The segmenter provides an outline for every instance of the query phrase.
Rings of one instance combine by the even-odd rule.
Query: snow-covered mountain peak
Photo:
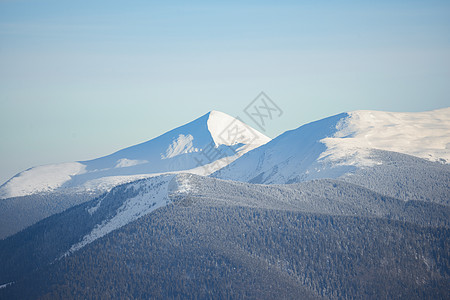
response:
[[[222,145],[231,146],[239,144],[244,144],[253,149],[257,146],[267,143],[270,139],[270,138],[252,128],[240,120],[222,112],[212,110],[208,114],[208,118],[207,125],[216,146]]]
[[[450,107],[427,112],[407,113],[372,111],[363,110],[344,113],[309,123],[298,128],[284,133],[266,144],[246,154],[226,167],[212,175],[219,178],[258,183],[286,183],[303,181],[318,178],[335,178],[359,168],[369,167],[382,163],[372,156],[373,150],[381,150],[402,153],[433,161],[444,163],[450,163]]]
[[[92,160],[36,167],[20,173],[0,187],[0,198],[24,196],[36,193],[44,193],[56,191],[96,192],[109,190],[116,185],[160,174],[171,173],[190,172],[201,175],[208,175],[233,161],[245,153],[269,141],[270,139],[237,119],[219,111],[212,111],[184,125],[169,131],[148,141],[118,151],[109,155]]]
[[[333,161],[339,161],[348,165],[369,166],[375,163],[367,158],[369,149],[377,149],[402,153],[433,161],[450,162],[450,107],[437,110],[413,113],[391,112],[362,110],[349,112],[347,117],[341,119],[336,126],[337,131],[334,135],[320,140],[327,146],[327,150],[321,154],[321,158],[326,158]]]

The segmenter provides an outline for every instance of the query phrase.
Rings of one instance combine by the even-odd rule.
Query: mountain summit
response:
[[[166,173],[188,172],[202,175],[206,175],[224,166],[243,154],[268,142],[271,139],[245,124],[239,120],[219,111],[212,111],[193,121],[146,142],[123,149],[107,156],[87,161],[47,165],[31,168],[16,175],[0,187],[0,198],[6,198],[22,196],[33,194],[67,190],[86,191],[105,191],[116,185],[157,174]]]
[[[365,110],[343,113],[304,125],[294,130],[288,131],[277,137],[270,142],[248,153],[212,175],[218,178],[256,183],[275,184],[298,182],[319,178],[335,178],[358,169],[375,166],[383,163],[383,159],[374,158],[374,151],[395,152],[445,164],[450,162],[450,107],[426,112],[409,113],[370,111]]]

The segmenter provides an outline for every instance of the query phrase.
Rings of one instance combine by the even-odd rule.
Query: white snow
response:
[[[143,191],[137,196],[126,200],[123,204],[117,211],[116,215],[109,219],[98,225],[78,243],[72,246],[63,256],[68,255],[76,251],[111,232],[128,224],[153,211],[170,203],[168,196],[168,184],[173,179],[173,175],[163,175],[165,176],[160,176],[132,184],[128,188],[138,189],[143,188]],[[99,208],[94,208],[92,214]]]
[[[370,149],[377,149],[397,152],[411,155],[433,161],[450,162],[450,108],[446,108],[427,112],[409,113],[370,111],[358,111],[350,112],[348,117],[341,120],[337,125],[338,130],[333,137],[323,138],[322,142],[327,146],[327,150],[321,154],[320,158],[325,158],[332,161],[337,161],[341,164],[360,166],[370,166],[377,163],[368,158]]]
[[[179,173],[187,173],[204,176],[207,176],[221,169],[234,161],[241,156],[241,154],[237,154],[235,155],[221,158],[212,162],[189,170],[178,172]]]
[[[20,173],[11,179],[0,188],[0,198],[16,197],[23,196],[35,193],[52,191],[58,188],[71,179],[75,175],[84,173],[86,165],[76,162],[71,163],[66,163],[46,165],[32,168]]]
[[[91,207],[88,210],[87,208],[88,213],[92,216],[100,207],[103,200],[106,196],[102,198],[103,199],[98,200],[97,204],[95,206]]]
[[[285,182],[303,175],[310,179],[320,173],[320,177],[337,175],[335,166],[345,166],[358,167],[369,166],[379,163],[369,158],[371,149],[379,149],[403,153],[434,161],[450,162],[450,107],[429,112],[407,113],[368,111],[355,111],[314,122],[285,133],[250,156],[238,160],[240,166],[224,172],[222,178],[247,181],[261,173],[272,178],[267,183]],[[187,124],[175,129],[147,142],[127,148],[111,155],[93,161],[49,165],[32,168],[19,174],[0,187],[0,198],[16,197],[42,192],[50,192],[67,188],[74,188],[78,191],[107,191],[116,185],[161,174],[169,174],[189,172],[200,175],[208,175],[226,166],[249,151],[267,143],[271,139],[237,119],[218,111],[211,112]],[[219,157],[201,166],[196,162],[211,144],[217,147],[235,147],[242,144],[233,156]]]
[[[270,141],[270,138],[252,128],[238,119],[239,118],[234,118],[224,113],[217,111],[211,111],[208,118],[207,125],[216,146],[223,145],[231,146],[241,143],[247,145],[247,151],[264,144]]]
[[[182,175],[177,177],[177,184],[178,184],[177,188],[177,192],[181,194],[186,193],[193,191],[193,188],[191,184],[190,183],[189,177],[187,175],[189,174]]]
[[[167,149],[165,155],[161,155],[161,158],[164,159],[171,158],[181,154],[192,152],[194,151],[193,143],[194,137],[190,134],[186,135],[180,134],[172,143]]]
[[[269,141],[269,138],[227,114],[215,111],[211,112],[189,123],[179,127],[149,141],[119,151],[110,155],[90,161],[50,165],[32,168],[19,174],[0,187],[0,198],[23,196],[41,192],[63,191],[75,190],[79,192],[101,192],[109,190],[116,185],[147,177],[169,173],[192,172],[202,175],[207,175],[226,165],[245,153]],[[199,166],[198,159],[201,155],[210,145],[221,146],[221,145],[230,146],[241,145],[234,155],[215,161],[209,161],[205,160],[206,166]],[[232,155],[230,150],[227,155]]]
[[[3,289],[13,284],[15,282],[11,282],[4,284],[0,285],[0,289]]]
[[[148,161],[146,160],[136,160],[124,158],[117,160],[117,163],[115,167],[116,168],[128,167],[137,165],[142,164],[148,163]]]
[[[95,179],[88,181],[78,188],[81,191],[101,191],[103,192],[111,190],[114,187],[118,185],[127,183],[146,178],[153,177],[161,175],[161,173],[155,173],[151,174],[143,174],[124,176],[107,176]]]
[[[207,164],[190,169],[177,171],[157,173],[143,174],[132,175],[124,176],[107,176],[90,180],[77,188],[79,192],[83,191],[94,192],[98,191],[105,192],[109,191],[114,187],[123,184],[132,182],[141,179],[149,178],[164,175],[171,175],[187,173],[198,175],[205,176],[209,175],[222,168],[229,164],[238,158],[242,154],[237,154],[235,155],[222,158]]]
[[[413,113],[404,113],[369,111],[356,111],[333,116],[304,125],[294,130],[287,131],[270,142],[246,154],[213,175],[218,178],[230,180],[245,181],[270,184],[295,182],[321,178],[335,178],[361,167],[368,167],[381,163],[373,160],[371,153],[373,149],[397,152],[411,155],[430,160],[450,163],[450,108],[446,108],[427,112]]]

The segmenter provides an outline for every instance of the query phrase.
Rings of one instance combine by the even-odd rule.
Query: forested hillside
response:
[[[0,242],[0,257],[3,267],[0,271],[0,282],[14,283],[0,290],[0,299],[73,298],[238,298],[271,299],[279,297],[287,299],[343,299],[347,298],[368,299],[392,298],[407,299],[445,299],[449,297],[448,284],[450,280],[450,247],[449,206],[425,201],[406,201],[383,195],[354,184],[336,180],[317,180],[298,184],[269,186],[227,181],[182,173],[169,181],[170,177],[147,179],[117,187],[105,195],[48,218],[15,235]],[[140,217],[132,218],[128,223],[72,252],[67,251],[98,228],[110,223],[127,208],[134,198],[151,204],[157,190],[166,187],[170,202],[158,202],[161,207]]]
[[[351,298],[366,299],[394,298],[399,299],[445,299],[449,297],[448,284],[450,277],[448,228],[422,227],[408,223],[371,218],[330,216],[284,211],[237,207],[189,207],[173,205],[161,209],[95,242],[71,256],[65,258],[39,271],[31,272],[21,281],[2,291],[3,299],[44,297],[49,299],[60,298],[207,298],[211,297],[268,299],[277,297],[295,299],[321,296],[331,299]]]

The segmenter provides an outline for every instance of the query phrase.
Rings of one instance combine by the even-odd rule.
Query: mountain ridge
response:
[[[336,178],[363,168],[372,167],[383,162],[375,160],[371,154],[373,150],[381,150],[402,153],[433,161],[438,161],[445,164],[450,163],[450,107],[427,112],[411,113],[402,113],[371,111],[363,110],[339,114],[303,125],[293,130],[287,131],[255,150],[248,152],[237,160],[211,175],[218,178],[267,184],[299,182],[319,178]]]
[[[98,189],[105,191],[116,185],[142,178],[148,175],[170,172],[188,171],[199,174],[206,174],[209,170],[202,166],[215,162],[206,158],[205,150],[209,148],[220,148],[220,154],[228,159],[214,166],[216,169],[233,160],[244,153],[271,140],[261,133],[227,114],[216,111],[211,111],[193,121],[171,130],[148,141],[122,149],[111,154],[92,160],[47,165],[30,168],[18,174],[0,186],[0,198],[23,196],[41,192],[50,192],[60,189],[77,187],[82,190],[93,190]],[[231,125],[241,129],[241,135],[234,140],[228,140],[219,136]]]

